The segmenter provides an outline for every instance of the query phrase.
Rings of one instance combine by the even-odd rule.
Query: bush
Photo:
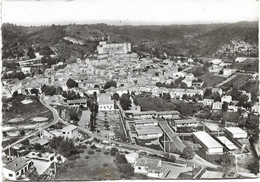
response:
[[[97,149],[96,152],[101,152],[101,149]]]
[[[78,153],[84,153],[84,150],[80,149],[82,150],[78,150]]]
[[[94,151],[88,151],[88,154],[91,155],[95,153]]]
[[[89,156],[85,156],[85,159],[89,159]]]
[[[103,166],[106,167],[109,165],[106,163],[104,163]]]
[[[97,148],[94,144],[89,147],[92,149],[97,149]]]
[[[112,156],[115,156],[118,151],[118,149],[114,148],[112,148],[110,152],[111,157]]]
[[[82,150],[83,149],[86,149],[88,147],[85,145],[81,145]]]
[[[107,152],[102,153],[105,155],[109,155],[109,152],[105,151]]]
[[[71,160],[75,160],[81,157],[78,155],[72,155],[68,157],[68,160],[73,161]]]

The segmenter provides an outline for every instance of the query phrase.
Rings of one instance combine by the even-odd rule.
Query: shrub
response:
[[[97,148],[94,144],[89,147],[92,149],[97,149]]]
[[[88,154],[91,155],[95,153],[94,151],[88,151]]]
[[[104,163],[103,166],[106,167],[109,165],[106,163]]]
[[[101,149],[97,149],[96,152],[101,152]]]
[[[109,155],[109,152],[105,151],[107,152],[102,153],[105,155]]]
[[[89,156],[85,156],[85,159],[89,159]]]
[[[80,149],[82,150],[78,150],[78,153],[84,153],[84,150]]]
[[[85,145],[81,145],[82,150],[83,149],[86,149],[88,147]]]
[[[73,161],[71,160],[75,160],[81,157],[78,155],[72,155],[68,157],[68,160]]]

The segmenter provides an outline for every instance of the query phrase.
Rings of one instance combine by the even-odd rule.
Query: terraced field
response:
[[[232,86],[233,87],[238,89],[249,81],[252,77],[251,75],[243,74],[237,74],[237,76],[233,79],[226,83],[221,86],[223,88],[228,88]]]

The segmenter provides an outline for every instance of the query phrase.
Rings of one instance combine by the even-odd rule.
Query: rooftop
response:
[[[156,126],[152,126],[154,127],[140,127],[136,128],[137,134],[140,135],[155,134],[162,134],[163,132],[160,127]]]
[[[152,158],[143,157],[141,158],[137,158],[136,160],[136,164],[134,165],[139,166],[146,166],[150,169],[149,170],[153,169],[156,170],[160,170],[162,167],[160,165],[161,160],[160,159],[156,159]]]
[[[78,126],[71,125],[65,127],[60,131],[72,131],[78,128],[76,127]]]
[[[205,145],[206,145],[207,148],[223,148],[221,144],[219,143],[207,133],[204,131],[199,131],[197,132],[193,132],[194,135]]]
[[[234,134],[242,134],[240,133],[246,134],[247,132],[238,127],[226,127],[225,129]]]
[[[23,158],[18,158],[20,157],[16,158],[5,165],[4,168],[8,169],[12,171],[16,172],[22,168],[27,165],[27,160]]]

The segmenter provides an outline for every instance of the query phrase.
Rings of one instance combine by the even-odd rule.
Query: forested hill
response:
[[[258,22],[238,22],[240,23],[228,24],[180,25],[158,26],[115,26],[103,24],[81,25],[58,25],[34,27],[28,27],[18,26],[11,24],[3,24],[2,28],[3,44],[3,58],[7,58],[16,57],[19,52],[33,45],[40,46],[40,47],[47,46],[55,47],[58,53],[67,58],[73,55],[78,57],[82,57],[89,54],[94,53],[97,45],[100,40],[106,40],[108,34],[110,37],[110,42],[131,42],[134,51],[143,51],[151,53],[156,50],[161,56],[164,52],[170,55],[193,55],[210,56],[221,48],[225,44],[230,44],[231,41],[243,41],[253,45],[258,46]]]

